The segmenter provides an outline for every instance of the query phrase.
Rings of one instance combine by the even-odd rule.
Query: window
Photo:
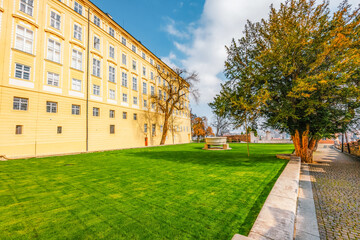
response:
[[[123,119],[127,119],[127,112],[123,112]]]
[[[109,117],[111,118],[115,118],[115,110],[109,110]]]
[[[124,73],[123,71],[122,76],[122,86],[127,87],[127,73]]]
[[[82,5],[78,4],[80,3],[74,2],[74,8],[75,12],[80,13],[78,14],[82,15],[83,8]]]
[[[18,78],[26,80],[30,80],[30,67],[25,65],[16,63],[15,66],[15,77]]]
[[[79,40],[82,41],[82,27],[80,25],[76,24],[74,24],[74,38]]]
[[[82,52],[81,52],[77,50],[73,49],[72,52],[72,62],[71,64],[72,68],[79,69],[77,70],[82,70]]]
[[[133,115],[133,120],[137,120],[137,114],[135,112]]]
[[[138,104],[138,98],[134,96],[133,99],[133,104],[136,105]]]
[[[72,90],[79,91],[81,91],[81,80],[73,79],[72,80]]]
[[[113,28],[109,27],[109,34],[113,37],[115,37],[115,32]]]
[[[111,66],[109,66],[109,81],[115,83],[115,68]]]
[[[93,61],[93,75],[98,76],[96,77],[100,77],[100,60],[98,60],[94,58]]]
[[[109,89],[109,98],[111,99],[115,99],[115,90],[111,89]]]
[[[154,80],[154,73],[152,72],[151,71],[150,76],[151,80]]]
[[[137,64],[136,60],[133,60],[132,63],[132,69],[135,70],[136,70],[137,66]]]
[[[72,108],[72,115],[80,115],[80,105],[74,105],[73,103]]]
[[[144,133],[147,133],[147,124],[144,124]]]
[[[156,134],[156,124],[152,124],[152,136],[155,136]]]
[[[122,64],[126,65],[127,64],[126,61],[126,55],[124,54],[122,54]]]
[[[164,100],[165,102],[166,100],[166,94],[165,90],[163,94]]]
[[[146,107],[147,107],[147,100],[144,99],[143,102],[143,106]]]
[[[155,87],[153,86],[151,86],[151,96],[154,96],[155,94]]]
[[[48,72],[47,77],[47,84],[50,85],[58,87],[59,85],[59,74]]]
[[[46,111],[49,113],[56,113],[57,111],[57,102],[55,102],[47,101],[46,104]]]
[[[160,132],[163,132],[163,125],[160,125]]]
[[[16,34],[15,48],[28,53],[32,53],[33,49],[33,31],[30,30],[19,25],[17,25]]]
[[[57,134],[61,134],[62,132],[62,126],[58,126],[57,129]]]
[[[150,58],[150,64],[153,65],[153,59]]]
[[[164,78],[163,80],[163,87],[167,86],[166,85],[166,82]]]
[[[48,39],[48,53],[47,58],[52,61],[60,63],[60,57],[61,47],[60,43],[52,39]]]
[[[161,100],[162,97],[162,93],[160,89],[159,91],[159,97]]]
[[[53,11],[51,11],[50,18],[50,26],[59,30],[60,30],[61,22],[61,16],[55,12]]]
[[[136,46],[134,45],[132,45],[132,51],[136,53]]]
[[[127,94],[123,93],[123,100],[122,98],[123,102],[127,102]]]
[[[143,94],[147,94],[147,83],[145,82],[143,82]]]
[[[100,26],[100,18],[98,18],[98,17],[94,15],[94,24],[98,26],[99,28]]]
[[[33,0],[21,0],[20,3],[20,11],[21,11],[31,16],[33,15]]]
[[[21,125],[16,125],[16,129],[15,134],[18,135],[22,134],[22,132],[23,126]]]
[[[110,125],[110,134],[114,134],[115,132],[115,125]]]
[[[146,67],[143,67],[143,76],[146,76]]]
[[[98,85],[93,84],[93,94],[96,95],[100,95],[100,86]]]
[[[121,39],[122,44],[126,46],[126,40],[123,36]]]
[[[115,50],[113,46],[110,46],[109,49],[109,57],[114,58],[115,58]]]
[[[143,51],[142,53],[142,58],[145,59],[146,59],[146,55]]]
[[[137,78],[133,77],[133,79],[132,86],[133,90],[137,91],[138,87]]]
[[[100,39],[96,36],[94,36],[94,47],[95,49],[100,50]]]
[[[28,99],[24,98],[14,97],[13,102],[13,109],[15,110],[19,110],[26,111],[28,108]]]
[[[96,107],[93,107],[93,116],[97,116],[97,118],[100,114],[100,109]]]
[[[154,109],[155,109],[155,103],[153,101],[151,104],[151,108]]]

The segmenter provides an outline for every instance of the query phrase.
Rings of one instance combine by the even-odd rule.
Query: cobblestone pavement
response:
[[[318,150],[314,155],[314,159],[316,163],[310,165],[310,172],[311,176],[319,230],[321,239],[360,239],[360,160],[338,152],[329,145],[319,145]]]

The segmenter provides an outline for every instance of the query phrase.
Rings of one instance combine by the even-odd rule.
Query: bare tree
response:
[[[177,68],[169,72],[162,69],[158,66],[157,69],[158,91],[151,96],[151,102],[156,104],[156,111],[164,115],[163,130],[160,145],[165,144],[166,138],[170,125],[172,125],[171,117],[172,117],[175,111],[185,111],[190,117],[189,104],[188,106],[189,95],[191,95],[194,100],[197,101],[199,97],[199,92],[194,86],[199,80],[197,73],[193,72],[187,72],[186,70]]]
[[[216,131],[215,135],[217,136],[221,136],[225,133],[226,133],[230,132],[231,124],[230,120],[225,116],[221,115],[218,115],[216,113],[211,124],[215,129],[216,127]]]

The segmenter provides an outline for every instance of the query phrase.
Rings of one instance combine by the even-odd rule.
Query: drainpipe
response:
[[[88,19],[87,17],[88,22],[87,47],[87,71],[86,88],[86,152],[90,151],[89,150],[89,68],[90,50],[90,7],[88,7]]]

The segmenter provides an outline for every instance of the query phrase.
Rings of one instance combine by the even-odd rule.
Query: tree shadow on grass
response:
[[[238,152],[231,152],[227,151],[226,154],[223,154],[218,151],[207,152],[203,151],[199,152],[195,151],[160,151],[158,152],[137,152],[125,153],[127,155],[135,157],[155,160],[164,161],[176,162],[180,164],[188,164],[213,166],[220,165],[218,166],[239,167],[243,166],[252,167],[252,166],[256,167],[262,164],[276,164],[283,163],[285,160],[276,159],[275,156],[266,154],[258,156],[248,157]]]

